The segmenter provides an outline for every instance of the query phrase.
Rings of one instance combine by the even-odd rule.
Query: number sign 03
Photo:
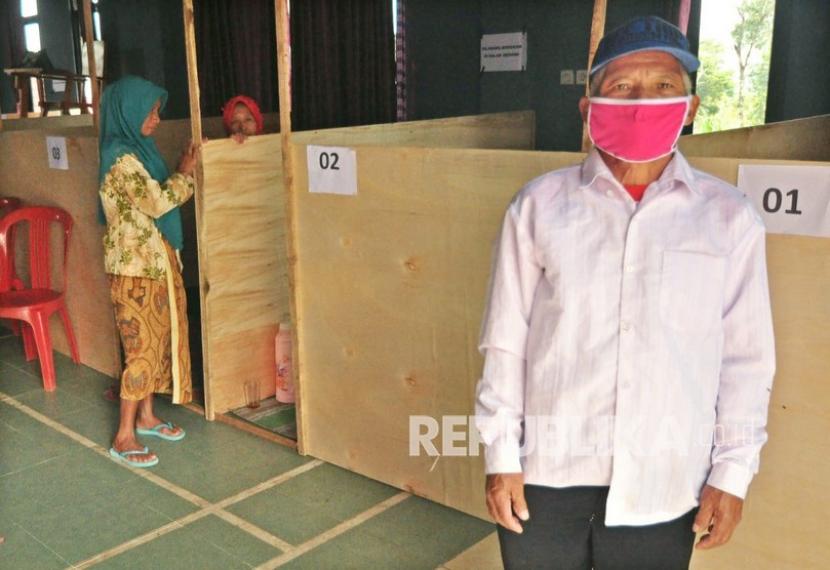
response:
[[[47,156],[49,168],[55,169],[68,170],[69,166],[68,161],[65,137],[54,137],[50,136],[46,137],[47,149]]]
[[[309,190],[313,193],[322,193],[346,195],[357,195],[357,176],[356,153],[353,149],[342,147],[329,147],[309,145],[307,149],[307,163],[309,178]]]
[[[830,237],[830,166],[813,166],[741,165],[739,168],[738,187],[751,200],[757,211],[762,217],[768,233],[797,235],[817,237]]]

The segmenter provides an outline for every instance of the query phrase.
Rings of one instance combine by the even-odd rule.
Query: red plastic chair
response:
[[[22,203],[20,199],[12,197],[4,197],[0,196],[0,219],[6,214],[21,207]],[[16,277],[14,273],[15,269],[13,253],[14,251],[14,247],[13,232],[9,237],[9,247],[10,255],[7,261],[11,268],[12,275],[11,273],[12,282],[15,282]],[[17,321],[13,321],[9,323],[12,331],[16,336],[20,334],[18,323]],[[0,265],[0,273],[3,273],[3,267]]]
[[[70,215],[62,209],[51,207],[25,207],[13,211],[0,219],[0,299],[0,318],[24,321],[29,326],[24,328],[24,345],[28,361],[34,358],[31,342],[27,342],[27,335],[33,335],[41,367],[44,388],[48,393],[56,389],[55,372],[48,318],[57,311],[60,315],[70,346],[73,362],[80,363],[78,349],[65,304],[65,291],[67,287],[67,256],[73,221]],[[10,237],[18,224],[28,223],[29,261],[31,286],[27,289],[20,280],[13,281],[13,267],[8,261],[12,250],[9,246]],[[57,291],[51,288],[50,263],[50,227],[52,223],[60,223],[63,230],[63,291]]]
[[[10,197],[4,197],[0,196],[0,217],[2,217],[4,209],[8,211],[5,213],[7,213],[21,206],[21,202],[18,198]]]

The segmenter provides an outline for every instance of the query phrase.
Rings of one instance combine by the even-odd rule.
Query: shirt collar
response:
[[[672,159],[667,165],[657,182],[659,186],[669,189],[675,186],[675,182],[679,183],[695,193],[699,193],[692,168],[681,152],[676,150]],[[581,174],[581,187],[592,187],[598,179],[604,179],[618,186],[622,186],[613,175],[597,150],[593,148],[586,157],[582,165]]]

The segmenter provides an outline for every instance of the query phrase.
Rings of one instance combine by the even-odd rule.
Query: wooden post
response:
[[[296,401],[296,417],[298,440],[298,452],[304,454],[305,421],[302,404],[303,398],[303,381],[298,329],[302,326],[298,312],[299,279],[297,269],[297,201],[293,185],[294,175],[291,110],[292,106],[291,79],[291,48],[289,8],[287,0],[275,0],[279,101],[281,145],[283,168],[287,231],[286,243],[290,292],[290,311],[292,322],[292,370]]]
[[[87,49],[87,58],[92,94],[92,106],[93,122],[96,128],[99,126],[99,97],[97,76],[94,49],[94,39],[91,0],[83,0],[83,13],[84,21],[85,41]]]
[[[203,204],[201,190],[203,180],[201,158],[196,167],[196,189],[194,193],[199,277],[202,343],[205,410],[205,417],[212,422],[215,418],[212,398],[208,350],[208,329],[209,317],[206,297],[209,293],[209,284],[206,279],[208,262],[203,243]],[[193,0],[183,0],[183,14],[190,110],[191,130],[191,139],[200,146],[202,139],[202,128],[195,34]]]
[[[679,8],[678,21],[678,26],[685,36],[688,32],[688,27],[690,18],[691,8],[691,0],[681,0]]]
[[[195,35],[193,0],[183,0],[183,10],[186,56],[188,77],[189,97],[191,116],[191,134],[193,141],[199,143],[202,139],[200,100]]]
[[[589,46],[588,69],[589,73],[600,41],[604,34],[607,9],[607,0],[595,0],[593,11]],[[591,147],[591,143],[588,131],[587,124],[583,124],[582,151],[587,152]],[[590,96],[590,76],[586,82],[586,96]]]

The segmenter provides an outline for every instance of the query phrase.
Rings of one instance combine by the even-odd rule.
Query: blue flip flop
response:
[[[111,457],[128,465],[135,468],[148,468],[156,465],[160,462],[157,456],[154,460],[143,462],[136,461],[129,459],[129,456],[136,455],[143,455],[149,452],[148,448],[146,446],[141,450],[131,450],[120,452],[110,447],[109,453]]]
[[[177,435],[169,435],[161,432],[162,429],[166,428],[170,430],[174,429],[172,422],[164,422],[166,423],[161,423],[150,429],[140,428],[136,428],[136,434],[141,435],[157,437],[167,441],[179,441],[183,439],[186,434],[184,430],[180,428],[181,432]]]

